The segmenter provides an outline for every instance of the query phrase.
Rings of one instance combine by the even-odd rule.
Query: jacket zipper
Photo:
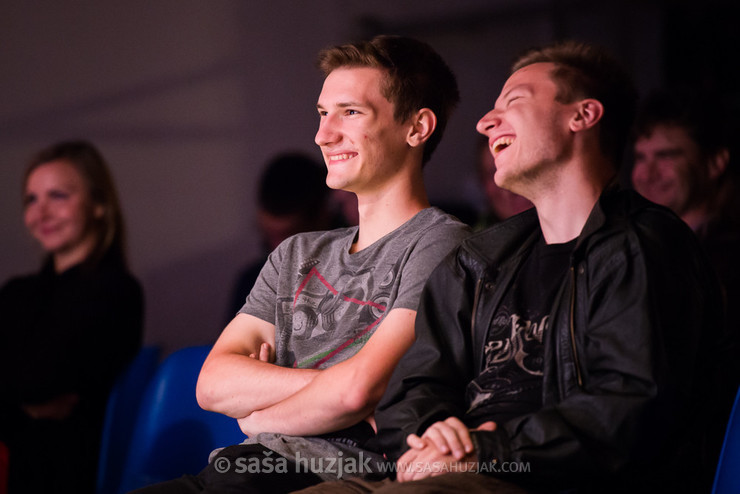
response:
[[[573,355],[577,378],[578,387],[583,387],[583,382],[581,370],[576,346],[574,320],[575,296],[575,271],[574,266],[570,266],[571,276],[571,296],[570,305],[569,324],[570,328],[571,347]]]
[[[477,281],[475,290],[474,295],[474,301],[472,309],[471,318],[471,326],[470,328],[471,342],[475,342],[474,334],[474,330],[478,307],[480,295],[481,288],[484,280],[480,277]]]

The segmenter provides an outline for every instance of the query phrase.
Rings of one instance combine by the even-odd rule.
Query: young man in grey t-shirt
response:
[[[327,166],[327,186],[355,193],[358,199],[359,227],[297,235],[283,242],[270,256],[242,310],[224,330],[204,364],[196,391],[202,407],[236,418],[249,438],[243,444],[222,449],[201,474],[145,488],[140,492],[288,492],[329,479],[350,476],[373,477],[383,457],[370,450],[366,442],[374,435],[373,411],[397,362],[414,340],[414,322],[421,289],[428,274],[449,251],[468,234],[468,227],[429,205],[423,182],[422,167],[429,159],[459,98],[455,78],[441,57],[426,44],[407,38],[383,36],[367,41],[323,50],[319,62],[326,76],[317,106],[320,122],[316,137]]]

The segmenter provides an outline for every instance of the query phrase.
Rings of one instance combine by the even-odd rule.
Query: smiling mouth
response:
[[[44,236],[47,236],[55,234],[60,228],[61,227],[55,226],[43,226],[38,229],[37,232]]]
[[[329,161],[340,161],[347,160],[356,156],[356,153],[346,153],[342,154],[338,154],[329,156]]]
[[[511,137],[500,137],[495,141],[491,147],[494,157],[514,142],[515,139]]]

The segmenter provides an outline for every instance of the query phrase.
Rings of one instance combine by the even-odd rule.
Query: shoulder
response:
[[[427,238],[434,241],[445,241],[449,243],[457,243],[471,235],[472,231],[469,225],[465,224],[455,217],[435,207],[430,207],[421,211],[396,231],[396,235],[403,237],[410,237]]]
[[[601,226],[583,239],[580,246],[576,248],[576,258],[585,259],[599,273],[616,269],[639,269],[648,277],[656,275],[661,279],[680,279],[709,285],[713,283],[708,274],[712,271],[705,254],[694,232],[677,216],[669,209],[646,200],[634,191],[624,190],[601,201],[598,206],[602,210],[603,218]]]
[[[468,235],[473,231],[468,224],[464,223],[454,216],[445,212],[437,207],[428,207],[416,214],[410,221],[427,227],[428,228],[440,228],[463,231]]]
[[[597,205],[596,212],[602,216],[601,224],[594,233],[593,238],[602,241],[608,240],[617,241],[624,239],[630,243],[633,247],[642,249],[653,248],[668,248],[672,250],[694,249],[698,248],[697,238],[691,229],[674,213],[670,209],[651,202],[632,190],[617,190],[603,196]]]
[[[436,264],[465,239],[471,235],[472,231],[469,225],[461,222],[456,218],[435,207],[431,207],[421,211],[403,225],[377,243],[384,245],[389,252],[394,252],[415,262]]]
[[[0,288],[0,294],[4,297],[8,297],[15,294],[21,294],[34,289],[38,285],[40,277],[38,274],[32,274],[30,275],[14,276],[7,280]]]

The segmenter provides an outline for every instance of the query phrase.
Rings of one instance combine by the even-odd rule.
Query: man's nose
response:
[[[498,111],[494,108],[484,115],[478,122],[476,126],[476,130],[480,133],[485,135],[491,130],[500,124],[500,116]]]
[[[319,146],[324,146],[336,143],[339,139],[340,134],[337,130],[336,122],[333,117],[328,115],[320,119],[319,127],[315,136],[315,143]]]

